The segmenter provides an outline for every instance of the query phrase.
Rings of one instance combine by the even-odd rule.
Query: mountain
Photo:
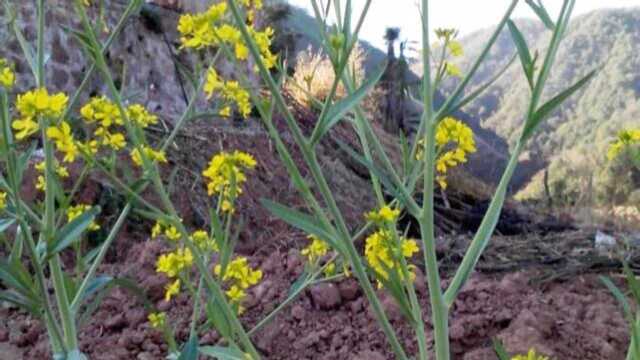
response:
[[[622,128],[640,124],[640,8],[600,10],[578,17],[573,20],[562,43],[542,99],[548,99],[569,86],[593,69],[599,69],[595,78],[582,90],[575,94],[543,124],[529,147],[530,158],[543,160],[529,162],[532,167],[522,170],[527,174],[513,185],[518,188],[526,186],[532,174],[549,164],[551,169],[558,168],[558,162],[567,162],[567,158],[584,157],[604,158],[607,145],[615,133]],[[529,88],[517,59],[502,75],[477,101],[463,109],[465,113],[479,121],[483,127],[493,131],[504,138],[512,145],[519,136],[529,99]],[[506,28],[491,51],[485,64],[481,66],[470,87],[478,86],[502,69],[517,51]],[[518,20],[517,24],[525,36],[532,53],[537,50],[542,54],[546,49],[551,33],[538,22],[531,20]],[[468,68],[480,52],[493,29],[485,29],[459,39],[465,50],[465,56],[457,63],[462,69]],[[446,93],[452,91],[456,82],[447,82],[442,90]],[[530,184],[531,189],[540,189],[539,184]],[[534,181],[539,183],[541,176],[536,176]],[[554,180],[554,173],[549,173],[550,179]],[[599,159],[596,164],[603,165]]]

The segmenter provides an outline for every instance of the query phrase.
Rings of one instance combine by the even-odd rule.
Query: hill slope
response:
[[[531,153],[552,164],[564,158],[570,153],[602,155],[606,146],[614,133],[622,127],[640,124],[640,104],[638,100],[640,93],[640,8],[596,11],[574,19],[562,44],[543,98],[548,99],[579,79],[594,68],[601,67],[596,77],[586,88],[573,96],[541,126],[540,131],[530,144]],[[478,101],[464,109],[467,114],[481,121],[482,125],[503,137],[511,144],[518,138],[528,104],[529,90],[519,64],[515,62],[503,75]],[[505,30],[492,50],[486,63],[471,84],[479,85],[506,64],[516,51],[507,31]],[[538,50],[542,52],[548,44],[550,33],[537,22],[522,19],[518,24],[532,51]],[[492,30],[488,29],[477,32],[461,39],[466,52],[465,57],[459,62],[462,68],[468,67],[475,58]],[[445,85],[445,92],[452,90],[454,83]],[[542,162],[538,163],[532,170],[540,170]]]

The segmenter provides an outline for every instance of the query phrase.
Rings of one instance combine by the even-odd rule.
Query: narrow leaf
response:
[[[81,235],[90,225],[94,220],[97,214],[101,211],[99,206],[95,206],[77,217],[61,228],[53,241],[49,245],[47,248],[47,256],[51,256],[60,252],[78,240]]]
[[[198,356],[198,340],[196,335],[192,334],[189,338],[188,342],[186,343],[177,360],[197,360]]]
[[[7,230],[10,226],[14,224],[15,220],[13,219],[0,219],[0,233],[2,233]]]
[[[308,234],[317,236],[323,240],[328,242],[331,246],[340,251],[342,248],[335,240],[333,235],[313,217],[302,213],[272,201],[265,199],[261,199],[262,205],[273,214],[287,223],[303,231]]]
[[[203,346],[198,349],[201,354],[208,356],[213,357],[220,360],[246,360],[247,358],[245,354],[239,350],[234,348],[217,346]]]
[[[378,82],[386,68],[386,63],[378,68],[370,75],[365,83],[359,88],[348,96],[333,104],[324,118],[320,119],[320,124],[318,124],[318,131],[316,131],[314,137],[312,137],[310,141],[312,145],[317,143],[325,134],[343,118],[345,114],[355,107],[368,94]]]
[[[560,105],[581,88],[597,73],[597,69],[592,71],[574,84],[541,106],[526,123],[521,138],[521,142],[528,140],[533,134],[535,130],[543,120],[544,120]]]
[[[508,20],[507,24],[511,33],[511,36],[516,46],[517,51],[525,74],[530,87],[532,89],[534,88],[533,77],[533,70],[534,66],[530,51],[524,37],[514,22],[510,20]]]
[[[511,358],[507,352],[503,344],[499,339],[495,338],[493,340],[492,339],[493,343],[494,350],[499,359],[500,360],[510,360]]]
[[[540,0],[537,0],[537,3],[532,0],[524,0],[531,8],[549,30],[554,31],[555,29],[555,25],[553,21],[549,15],[546,9]]]

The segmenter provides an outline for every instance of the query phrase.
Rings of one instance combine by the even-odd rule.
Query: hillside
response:
[[[603,157],[607,145],[616,131],[632,124],[638,124],[640,112],[638,98],[640,91],[640,8],[597,11],[578,17],[574,20],[559,51],[558,57],[544,94],[544,98],[549,98],[576,81],[594,68],[601,67],[595,79],[583,90],[576,94],[545,122],[530,146],[531,153],[540,154],[544,161],[533,163],[532,173],[541,169],[545,162],[550,163],[552,169],[558,167],[556,163],[578,154],[582,157]],[[478,101],[464,109],[467,114],[480,121],[485,128],[492,130],[512,144],[519,135],[527,103],[529,89],[519,64],[515,62],[502,76]],[[507,64],[516,51],[509,34],[505,29],[490,54],[487,63],[482,66],[471,86],[481,84]],[[546,49],[550,34],[540,23],[531,20],[519,20],[518,24],[532,51]],[[459,63],[462,68],[467,68],[480,51],[482,45],[492,30],[487,28],[460,39],[467,53]],[[447,83],[444,91],[451,91],[455,84]],[[525,185],[526,179],[515,187]],[[550,178],[555,179],[552,172]]]

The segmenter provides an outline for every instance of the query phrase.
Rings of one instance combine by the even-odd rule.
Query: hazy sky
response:
[[[511,2],[507,0],[430,0],[430,20],[433,28],[443,27],[459,29],[462,35],[497,23]],[[401,39],[419,40],[421,28],[418,12],[418,0],[373,0],[360,37],[379,47],[384,48],[383,32],[386,27],[401,27]],[[582,14],[595,9],[629,7],[640,6],[640,0],[577,0],[574,15]],[[543,2],[555,20],[562,5],[562,0],[547,0]],[[524,1],[520,1],[514,17],[536,17]],[[307,9],[312,13],[311,0],[289,0],[290,3]],[[364,0],[353,0],[354,5],[358,11],[365,4]]]

